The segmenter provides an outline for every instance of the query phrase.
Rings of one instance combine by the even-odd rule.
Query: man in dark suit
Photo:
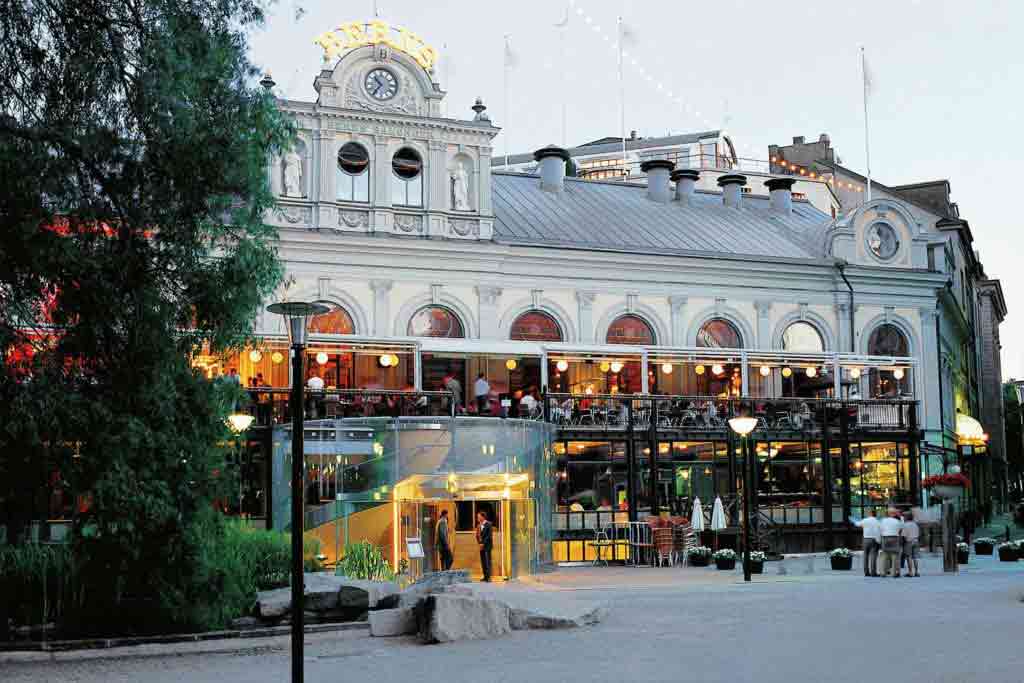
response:
[[[483,582],[491,582],[491,554],[493,546],[493,528],[484,511],[477,511],[477,525],[476,534],[480,552],[480,557],[483,576]]]
[[[448,510],[442,510],[436,527],[435,540],[435,544],[439,552],[442,570],[450,570],[453,562],[453,555],[451,541],[451,534],[448,517]]]

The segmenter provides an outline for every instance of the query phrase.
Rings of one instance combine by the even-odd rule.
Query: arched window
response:
[[[546,313],[535,310],[524,312],[516,318],[511,327],[510,339],[520,341],[547,342],[556,342],[563,341],[562,331],[556,320]]]
[[[870,334],[868,345],[868,354],[874,356],[886,356],[905,357],[909,356],[909,342],[901,330],[893,324],[886,323],[879,326]],[[890,370],[873,368],[869,376],[871,393],[873,397],[894,397],[910,394],[910,368],[895,368]]]
[[[465,334],[463,324],[457,315],[449,309],[439,306],[426,306],[415,313],[410,320],[407,329],[408,336],[422,337],[464,338]]]
[[[355,330],[353,320],[350,314],[342,307],[331,304],[326,304],[332,307],[329,312],[315,316],[310,320],[308,331],[312,334],[354,334]]]
[[[698,347],[713,348],[743,348],[742,336],[734,325],[725,319],[715,318],[704,323],[698,332],[696,342]]]
[[[350,201],[365,202],[369,201],[369,156],[366,149],[360,144],[353,142],[348,142],[339,150],[338,157],[337,188],[337,199],[341,201]]]
[[[782,342],[782,350],[789,351],[819,353],[824,351],[824,342],[821,335],[815,326],[807,322],[799,321],[789,325],[783,333]]]
[[[655,335],[650,325],[640,317],[632,314],[625,314],[614,320],[609,327],[606,338],[606,343],[611,344],[646,345],[655,345]]]
[[[392,203],[397,205],[422,207],[422,162],[420,156],[413,148],[403,147],[396,152],[392,159],[393,176],[392,191]]]

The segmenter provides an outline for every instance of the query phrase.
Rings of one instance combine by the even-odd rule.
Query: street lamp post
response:
[[[753,431],[757,424],[757,419],[752,417],[734,417],[729,420],[730,428],[740,437],[743,449],[744,467],[744,520],[742,532],[743,538],[743,559],[744,581],[751,582],[751,565],[750,561],[751,543],[751,530],[753,509],[752,500],[754,494],[753,487],[753,477],[751,473],[753,469],[747,441],[748,435]]]
[[[267,307],[268,312],[283,315],[286,320],[291,349],[292,367],[290,404],[292,417],[291,528],[292,555],[291,591],[292,683],[303,683],[304,615],[303,537],[304,523],[304,504],[303,385],[302,378],[308,326],[311,317],[329,312],[329,308],[321,304],[291,301],[272,304]]]
[[[235,437],[234,449],[239,479],[239,518],[241,521],[243,515],[242,504],[242,492],[243,488],[242,477],[242,452],[239,447],[238,442],[242,435],[251,425],[254,420],[254,416],[244,413],[233,413],[227,417],[225,421],[230,430],[234,433]]]

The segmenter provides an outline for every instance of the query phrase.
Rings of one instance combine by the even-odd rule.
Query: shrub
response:
[[[974,540],[975,545],[989,545],[994,546],[997,544],[997,540],[993,538],[989,537],[979,537]]]
[[[345,545],[344,556],[341,561],[337,563],[336,574],[354,579],[378,581],[390,581],[395,578],[395,574],[379,548],[365,541]]]
[[[5,620],[0,626],[0,634],[4,633],[7,626],[6,619],[12,619],[16,625],[37,624],[60,621],[68,608],[76,599],[76,567],[69,546],[33,544],[0,547],[0,618]]]
[[[829,552],[829,557],[838,558],[847,558],[852,556],[852,552],[848,548],[840,547],[841,548],[836,548]]]
[[[731,549],[721,549],[712,554],[712,559],[716,561],[721,560],[735,560],[737,556],[736,552]]]
[[[687,552],[687,557],[706,557],[710,558],[712,555],[711,549],[705,546],[697,546],[699,547],[690,548]]]
[[[762,551],[752,551],[750,554],[750,562],[766,562],[766,554]]]

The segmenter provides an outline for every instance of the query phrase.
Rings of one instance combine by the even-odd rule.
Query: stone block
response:
[[[398,608],[394,609],[380,609],[369,612],[370,631],[372,636],[379,637],[390,637],[415,634],[417,630],[415,611],[409,608]]]
[[[268,620],[280,618],[286,615],[290,612],[291,604],[291,590],[289,586],[284,588],[276,589],[265,591],[259,591],[257,594],[257,614],[261,619]]]
[[[469,570],[449,570],[430,573],[426,574],[402,592],[398,603],[398,607],[409,608],[415,607],[425,596],[441,592],[451,586],[470,582]]]
[[[465,640],[492,639],[506,634],[511,631],[509,606],[492,599],[465,595],[438,593],[426,596],[417,610],[417,623],[421,639],[427,643],[441,643]]]
[[[510,625],[513,630],[552,630],[583,627],[599,623],[607,614],[606,608],[600,605],[580,606],[576,605],[552,606],[544,609],[511,607],[510,612]]]
[[[339,606],[349,608],[359,608],[366,610],[375,608],[380,600],[399,592],[397,584],[393,582],[379,582],[349,579],[342,577],[336,577],[341,580],[337,596]]]

